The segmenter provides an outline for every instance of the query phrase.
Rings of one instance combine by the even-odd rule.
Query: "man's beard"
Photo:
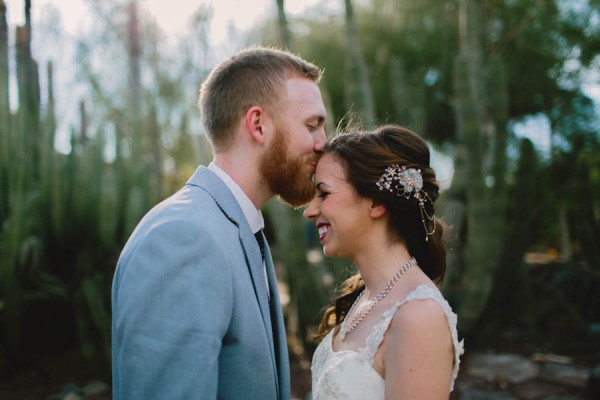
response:
[[[283,201],[294,207],[299,207],[309,202],[313,198],[315,191],[314,184],[312,180],[312,176],[306,175],[303,171],[306,166],[301,157],[295,158],[291,158],[288,153],[287,148],[286,132],[278,128],[275,137],[270,149],[261,161],[259,168],[261,173],[264,177],[271,191],[277,195]]]

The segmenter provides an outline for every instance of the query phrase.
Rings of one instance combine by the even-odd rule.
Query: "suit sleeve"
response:
[[[119,262],[113,285],[113,399],[166,399],[217,398],[218,366],[222,340],[227,331],[232,312],[232,279],[222,238],[218,238],[202,225],[182,220],[173,220],[154,224],[137,232],[132,244],[126,247]]]

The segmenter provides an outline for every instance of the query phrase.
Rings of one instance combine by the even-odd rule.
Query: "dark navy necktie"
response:
[[[257,241],[259,245],[262,259],[264,262],[264,239],[263,234],[261,229],[254,234]]]

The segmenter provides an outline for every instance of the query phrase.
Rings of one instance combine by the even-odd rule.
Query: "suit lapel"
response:
[[[267,242],[265,240],[265,262],[271,301],[270,302],[270,309],[272,324],[272,329],[274,337],[275,355],[277,359],[278,383],[278,398],[287,400],[290,396],[289,387],[290,378],[289,373],[289,363],[287,343],[287,339],[278,290],[277,280],[270,250]]]
[[[283,332],[283,341],[285,348],[285,357],[287,363],[287,348],[280,307],[276,307],[278,312],[275,316],[277,320],[273,325],[271,319],[271,313],[267,288],[270,287],[271,297],[274,301],[279,301],[276,282],[271,286],[271,276],[268,283],[266,280],[259,246],[241,208],[233,195],[221,179],[205,167],[200,166],[188,182],[188,185],[196,186],[205,191],[213,198],[226,217],[239,228],[239,238],[243,249],[262,317],[262,321],[268,338],[275,377],[277,378],[277,369],[281,362],[276,360],[273,334],[275,324],[279,327],[277,332]],[[274,275],[270,252],[265,244],[265,260],[267,260],[267,271]],[[282,344],[278,344],[278,353],[282,354],[279,350]],[[279,383],[276,378],[277,386],[279,392]],[[277,342],[281,342],[280,333]]]
[[[271,316],[269,306],[269,298],[267,282],[265,278],[264,269],[259,246],[247,223],[240,227],[240,238],[246,257],[248,265],[253,282],[255,293],[258,300],[262,316],[263,322],[269,341],[272,359],[275,365],[275,354]],[[265,252],[265,259],[267,257]]]

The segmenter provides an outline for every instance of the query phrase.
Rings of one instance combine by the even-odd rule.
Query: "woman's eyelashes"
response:
[[[322,199],[324,199],[328,197],[329,193],[329,192],[320,191],[318,195],[316,196]]]

